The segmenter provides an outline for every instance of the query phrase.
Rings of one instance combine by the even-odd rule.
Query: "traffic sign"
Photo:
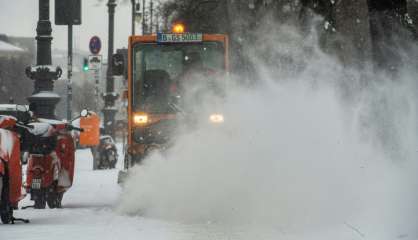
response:
[[[89,55],[88,60],[88,66],[90,70],[97,70],[101,69],[102,61],[102,55]]]
[[[101,45],[101,41],[99,37],[97,36],[93,36],[90,40],[89,44],[89,48],[91,53],[96,55],[97,54],[100,52],[102,44]]]
[[[81,25],[81,0],[55,0],[55,24],[58,25]]]

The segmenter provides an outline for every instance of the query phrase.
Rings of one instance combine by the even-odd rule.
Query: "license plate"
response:
[[[180,34],[172,33],[158,33],[157,36],[157,42],[160,43],[185,43],[202,42],[203,40],[203,34],[201,33],[184,33]]]
[[[41,184],[42,180],[40,179],[33,179],[32,181],[31,188],[34,189],[41,189]]]

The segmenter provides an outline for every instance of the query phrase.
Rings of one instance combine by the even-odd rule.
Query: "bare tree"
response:
[[[98,104],[92,97],[92,93],[96,92],[95,91],[95,85],[90,82],[86,81],[79,85],[75,84],[73,87],[73,95],[74,93],[73,102],[73,106],[74,112],[80,112],[82,109],[87,108],[91,110],[99,109],[97,105]]]

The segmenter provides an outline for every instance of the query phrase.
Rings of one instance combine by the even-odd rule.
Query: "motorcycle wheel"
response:
[[[57,206],[57,200],[56,193],[50,193],[47,198],[47,201],[46,201],[49,208],[52,209],[56,208]]]
[[[13,217],[13,209],[10,205],[9,201],[8,200],[9,190],[7,186],[8,186],[6,179],[4,179],[1,175],[0,177],[0,198],[1,196],[0,203],[0,218],[2,223],[4,224],[8,224],[12,221]]]
[[[97,167],[98,170],[102,170],[105,169],[105,168],[101,162],[101,160]]]
[[[36,199],[35,200],[34,208],[37,209],[45,209],[46,207],[46,200],[44,195],[43,194],[41,195]]]
[[[57,208],[62,208],[62,201],[64,193],[65,192],[60,192],[62,193],[58,193],[57,202]]]
[[[98,170],[99,168],[100,161],[100,157],[97,147],[94,147],[90,148],[92,153],[93,159],[93,170]]]
[[[114,169],[117,161],[117,156],[115,151],[114,150],[110,150],[108,154],[109,154],[108,158],[109,166],[110,169]]]
[[[63,193],[55,192],[48,194],[47,202],[48,206],[48,207],[52,209],[56,208],[60,208],[62,207],[62,203]]]
[[[12,221],[13,217],[13,209],[9,206],[6,207],[8,208],[4,210],[2,209],[0,213],[1,222],[4,224],[8,224]]]
[[[109,165],[108,156],[104,155],[108,153],[103,153],[100,158],[99,162],[98,169],[102,170],[109,169]]]

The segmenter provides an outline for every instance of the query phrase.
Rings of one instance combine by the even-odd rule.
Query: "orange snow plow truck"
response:
[[[186,111],[184,101],[188,101],[188,105],[194,105],[196,100],[185,97],[185,91],[193,87],[198,81],[203,82],[204,89],[211,89],[220,93],[224,87],[225,77],[229,70],[228,53],[228,36],[221,34],[192,33],[185,31],[185,26],[181,24],[174,24],[172,32],[130,37],[129,41],[127,69],[128,81],[128,91],[126,96],[128,103],[128,137],[124,163],[125,171],[120,172],[118,181],[122,182],[126,176],[127,170],[136,164],[140,164],[150,151],[168,147],[173,141],[173,132],[176,125],[183,121],[185,115],[197,115],[195,111]],[[207,117],[212,122],[219,123],[223,122],[223,115],[216,112]],[[197,77],[196,73],[204,77]],[[216,77],[216,82],[211,80]]]

